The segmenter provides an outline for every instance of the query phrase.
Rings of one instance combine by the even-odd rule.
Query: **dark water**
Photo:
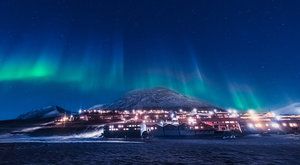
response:
[[[276,135],[269,137],[263,137],[255,136],[232,140],[161,140],[157,139],[150,142],[143,143],[139,143],[116,141],[112,142],[93,140],[70,140],[65,141],[51,140],[37,140],[23,142],[21,141],[10,142],[0,139],[0,164],[90,164],[215,164],[283,164],[300,164],[300,136],[292,135]]]

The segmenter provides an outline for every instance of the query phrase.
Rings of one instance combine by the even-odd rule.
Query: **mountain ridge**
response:
[[[31,111],[24,113],[18,116],[16,119],[21,120],[36,120],[41,119],[54,118],[59,117],[65,114],[69,114],[72,113],[59,106],[47,106],[49,107],[45,107]]]
[[[216,109],[223,110],[223,109],[213,105],[205,101],[201,101],[197,99],[186,96],[175,91],[167,88],[161,87],[154,87],[156,88],[144,89],[138,89],[127,92],[124,96],[109,104],[95,105],[89,109],[120,110],[145,109],[145,110],[156,109],[175,110],[182,109],[187,110],[191,110],[195,108],[210,110]]]

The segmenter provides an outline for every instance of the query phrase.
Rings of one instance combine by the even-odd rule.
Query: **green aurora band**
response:
[[[21,56],[10,56],[7,58],[1,58],[0,65],[0,82],[11,81],[38,82],[51,82],[65,84],[71,84],[75,86],[75,88],[87,93],[94,90],[109,89],[113,89],[116,87],[123,90],[128,90],[140,88],[147,88],[160,86],[164,86],[175,90],[186,95],[206,99],[204,100],[215,101],[221,98],[213,89],[215,87],[208,83],[208,78],[201,73],[198,63],[192,57],[194,74],[186,74],[178,68],[177,70],[168,69],[154,70],[146,69],[146,72],[136,72],[139,74],[134,74],[127,78],[124,78],[124,62],[121,43],[117,45],[119,51],[114,51],[109,59],[104,59],[95,61],[91,56],[85,55],[81,59],[76,62],[62,62],[59,57],[44,53],[38,56],[29,56],[29,58],[24,58]],[[230,84],[228,90],[232,97],[233,108],[236,108],[241,110],[254,109],[261,109],[261,105],[254,93],[249,86],[243,86],[234,84]]]

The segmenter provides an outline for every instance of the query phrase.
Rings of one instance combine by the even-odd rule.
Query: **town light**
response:
[[[273,123],[271,124],[273,128],[279,128],[279,124],[277,123]]]
[[[277,120],[280,120],[281,118],[281,116],[277,116],[279,115],[275,116],[276,121]]]
[[[68,119],[68,117],[64,116],[62,119],[63,122],[66,122]]]
[[[297,127],[299,125],[296,123],[289,123],[289,126],[292,127]]]
[[[249,111],[248,109],[249,116],[250,114],[250,119],[255,121],[258,120],[258,117],[255,111],[251,109]]]
[[[195,118],[194,120],[192,117],[189,117],[188,119],[188,123],[192,125],[196,124]]]
[[[163,121],[160,122],[161,126],[163,126],[164,125]]]
[[[232,108],[228,108],[230,109],[227,109],[227,112],[231,114],[237,114],[237,110]]]
[[[249,109],[248,112],[251,116],[252,115],[256,113],[255,112],[253,109]]]
[[[250,128],[254,128],[254,125],[252,123],[248,123],[247,126]]]
[[[196,114],[197,113],[197,109],[195,107],[192,111],[193,114]]]
[[[271,117],[276,117],[276,114],[274,112],[270,112]]]
[[[259,123],[258,123],[254,125],[256,126],[254,127],[260,128],[263,126]]]
[[[271,114],[271,117],[273,117],[277,120],[280,120],[281,118],[282,117],[273,112],[269,113]]]
[[[254,121],[258,120],[258,116],[254,115],[252,115],[250,116],[251,120],[255,120]]]

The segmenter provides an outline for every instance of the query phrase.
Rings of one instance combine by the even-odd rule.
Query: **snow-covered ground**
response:
[[[59,137],[52,137],[53,139],[58,138],[52,141],[46,138],[42,141],[32,141],[32,143],[23,142],[19,141],[7,143],[1,140],[4,143],[0,143],[0,156],[2,164],[53,164],[57,163],[62,164],[150,164],[239,164],[298,164],[300,160],[299,154],[300,152],[300,135],[279,135],[265,136],[253,135],[244,138],[232,140],[183,140],[179,139],[175,140],[169,140],[155,139],[149,142],[104,141],[100,139],[90,139],[86,138],[78,139],[70,139],[67,141],[58,141]]]

